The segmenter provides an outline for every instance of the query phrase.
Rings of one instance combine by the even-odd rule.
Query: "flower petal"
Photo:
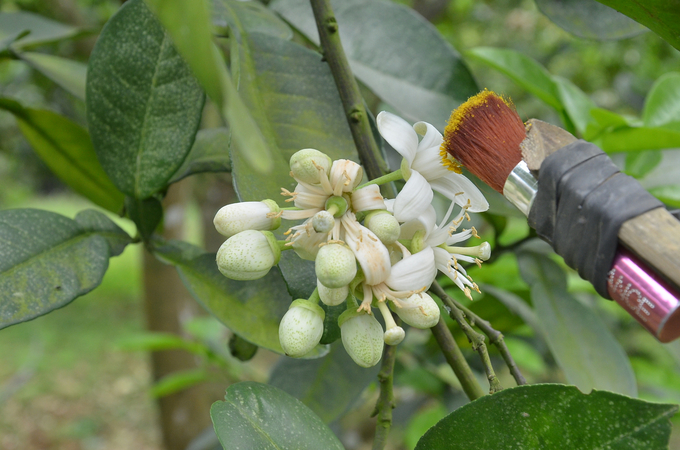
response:
[[[429,181],[431,181],[446,176],[452,172],[447,167],[443,165],[438,146],[432,146],[418,151],[411,166],[412,169],[419,172]]]
[[[417,218],[404,223],[401,225],[400,239],[411,239],[417,230],[425,230],[425,238],[427,238],[430,232],[435,228],[436,220],[436,212],[433,206],[430,204]]]
[[[432,189],[442,194],[453,201],[462,206],[466,205],[469,199],[470,205],[468,212],[483,212],[489,209],[489,205],[481,191],[468,179],[463,175],[454,172],[450,172],[447,176],[434,180],[430,182]],[[455,195],[461,192],[464,194]]]
[[[386,209],[385,203],[380,191],[380,186],[373,184],[354,191],[351,195],[351,201],[353,210],[357,212],[360,211],[376,210],[381,209]]]
[[[434,195],[430,186],[426,179],[421,174],[416,171],[412,171],[411,176],[403,188],[397,196],[394,205],[394,216],[401,222],[406,222],[417,218],[431,203]]]
[[[429,123],[420,121],[414,124],[413,127],[416,132],[424,138],[421,141],[418,146],[418,152],[428,148],[434,147],[438,150],[443,141],[443,136],[434,126]]]
[[[378,115],[376,119],[378,129],[383,138],[404,158],[405,158],[410,166],[416,154],[418,146],[418,136],[411,126],[405,120],[400,117],[385,111],[381,111]]]
[[[415,291],[431,285],[436,276],[437,272],[434,253],[432,247],[425,247],[423,250],[400,261],[393,265],[389,276],[385,282],[391,289],[398,291]]]

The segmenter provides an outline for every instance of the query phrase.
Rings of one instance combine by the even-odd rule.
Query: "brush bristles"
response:
[[[498,192],[503,193],[503,186],[511,171],[522,160],[520,144],[526,137],[524,124],[510,102],[490,91],[486,90],[469,99],[453,112],[445,129],[443,149],[479,178]]]

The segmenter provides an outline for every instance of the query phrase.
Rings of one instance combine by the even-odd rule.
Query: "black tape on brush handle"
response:
[[[568,265],[578,271],[581,277],[591,282],[601,297],[610,298],[607,288],[607,274],[613,263],[618,244],[618,231],[623,223],[648,211],[664,205],[646,191],[635,179],[620,172],[607,155],[595,145],[580,139],[564,147],[546,158],[541,165],[538,181],[538,191],[528,217],[529,223],[536,230],[538,235],[551,244],[556,252],[563,257]]]

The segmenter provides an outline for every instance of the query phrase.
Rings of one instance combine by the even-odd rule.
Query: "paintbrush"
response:
[[[445,129],[442,158],[452,157],[487,184],[502,194],[528,217],[529,225],[564,258],[566,263],[592,284],[601,296],[615,300],[661,342],[670,342],[680,335],[680,223],[634,179],[620,172],[609,158],[595,145],[578,139],[563,129],[535,119],[523,122],[510,101],[486,89],[454,110]]]

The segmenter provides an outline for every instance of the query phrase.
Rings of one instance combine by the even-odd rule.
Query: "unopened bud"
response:
[[[341,329],[341,337],[344,348],[353,360],[361,367],[371,367],[377,364],[381,358],[384,346],[383,331],[381,325],[373,316],[363,312],[358,314],[355,310],[348,310],[339,317],[338,322]]]
[[[315,149],[302,149],[293,154],[290,159],[290,168],[295,178],[300,181],[310,184],[318,184],[320,181],[320,169],[324,170],[327,177],[330,170],[332,162],[331,158],[325,154]]]
[[[213,222],[217,231],[224,236],[229,237],[246,230],[273,230],[279,227],[282,219],[276,213],[280,212],[280,207],[272,200],[267,199],[260,202],[242,202],[229,204],[221,208],[216,214]]]
[[[317,279],[317,285],[318,293],[320,298],[323,303],[329,306],[335,306],[341,304],[347,298],[349,291],[349,286],[347,285],[343,286],[339,288],[329,288],[325,286]]]
[[[364,220],[364,225],[374,233],[386,246],[394,243],[398,240],[400,233],[400,225],[396,218],[391,214],[385,210],[380,210],[369,213]]]
[[[401,319],[408,324],[416,328],[425,329],[430,328],[438,323],[440,316],[440,311],[438,306],[431,296],[426,293],[420,293],[413,295],[404,301],[402,301],[403,308],[395,307],[392,308]]]
[[[315,266],[316,275],[319,281],[325,286],[329,288],[339,288],[348,285],[357,274],[357,270],[356,259],[353,252],[346,245],[338,243],[329,243],[320,248],[316,257]]]
[[[216,262],[221,273],[230,279],[239,280],[254,280],[264,277],[274,265],[279,262],[281,253],[274,236],[270,231],[245,230],[233,236],[223,243],[217,253]]]
[[[286,355],[297,358],[304,356],[312,350],[320,341],[323,334],[323,325],[325,314],[322,308],[318,305],[307,300],[299,299],[293,302],[279,324],[279,337],[280,343]]]

